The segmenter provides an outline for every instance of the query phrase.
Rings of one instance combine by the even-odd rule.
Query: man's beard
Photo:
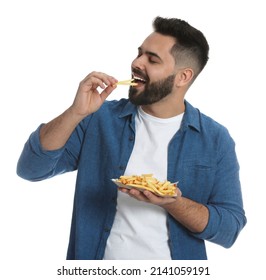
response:
[[[129,99],[133,104],[138,106],[141,105],[149,105],[157,102],[164,98],[171,93],[174,85],[175,74],[173,74],[162,80],[157,81],[150,84],[146,84],[144,89],[143,91],[138,93],[138,89],[134,87],[131,86],[129,89]]]

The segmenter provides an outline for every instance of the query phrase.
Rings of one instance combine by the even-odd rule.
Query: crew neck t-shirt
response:
[[[122,192],[118,192],[117,205],[117,210],[113,226],[108,239],[105,251],[104,259],[120,260],[127,259],[143,260],[148,259],[171,259],[171,255],[168,243],[167,214],[162,207],[148,203],[139,201]],[[135,121],[136,136],[133,150],[124,175],[131,175],[152,174],[161,181],[167,180],[167,163],[168,145],[175,133],[179,130],[183,116],[183,113],[174,117],[164,119],[155,117],[146,113],[139,106]]]

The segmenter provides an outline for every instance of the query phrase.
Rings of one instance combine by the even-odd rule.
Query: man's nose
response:
[[[132,68],[136,68],[142,70],[146,69],[145,68],[145,59],[143,55],[141,56],[140,56],[134,59],[132,63]]]

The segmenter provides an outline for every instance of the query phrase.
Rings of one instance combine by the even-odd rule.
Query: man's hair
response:
[[[170,36],[174,38],[176,42],[172,48],[171,53],[175,59],[176,65],[182,65],[180,66],[190,67],[194,70],[195,78],[202,70],[205,66],[208,60],[209,46],[207,41],[203,33],[190,25],[185,21],[180,19],[174,18],[168,18],[156,17],[153,22],[154,31],[163,35]]]

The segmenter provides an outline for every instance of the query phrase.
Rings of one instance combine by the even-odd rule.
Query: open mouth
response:
[[[141,85],[146,84],[146,80],[140,77],[133,74],[132,76],[134,80],[134,82],[138,83],[138,85]]]

